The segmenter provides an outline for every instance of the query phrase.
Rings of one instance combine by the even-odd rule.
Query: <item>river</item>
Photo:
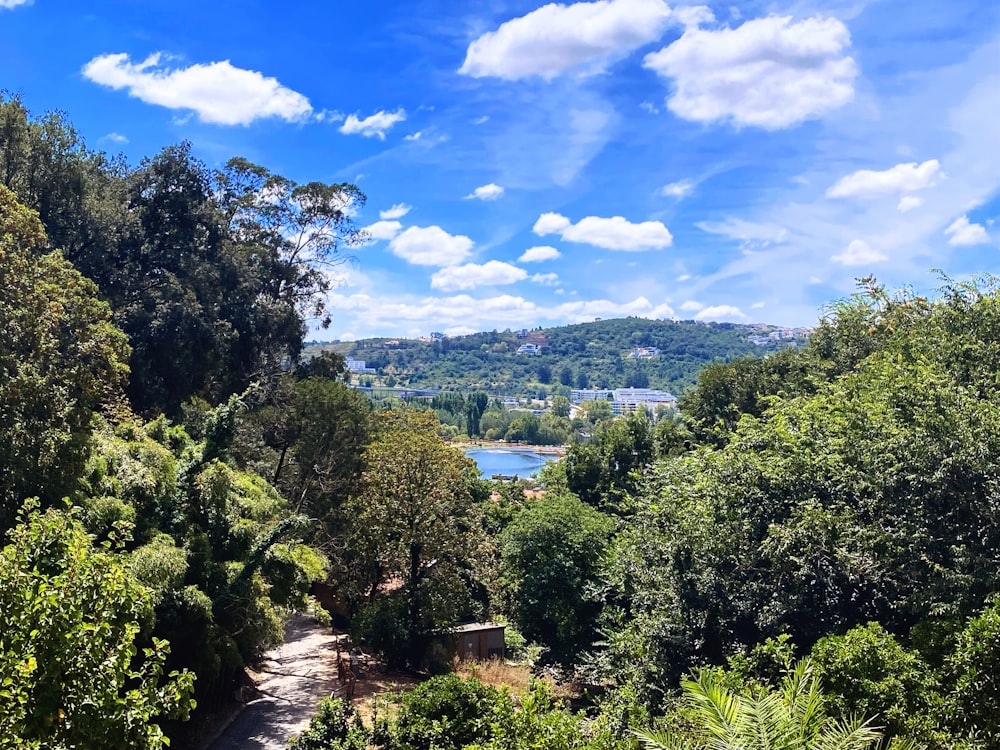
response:
[[[464,453],[475,461],[484,478],[489,479],[495,474],[501,474],[507,476],[515,475],[526,478],[534,474],[543,466],[550,461],[556,460],[561,457],[550,449],[541,453],[537,448],[526,446],[518,446],[502,447],[490,446],[469,448]]]

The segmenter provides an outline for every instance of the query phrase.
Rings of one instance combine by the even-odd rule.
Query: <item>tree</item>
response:
[[[354,185],[347,183],[327,184],[316,181],[301,185],[241,158],[233,158],[216,177],[217,188],[233,242],[264,263],[267,275],[264,281],[268,297],[277,303],[292,305],[303,318],[319,319],[324,328],[331,322],[325,311],[325,296],[334,280],[331,270],[349,259],[339,252],[345,247],[358,246],[366,237],[353,223],[354,212],[365,204],[365,195]]]
[[[613,529],[613,521],[571,495],[551,496],[547,493],[541,500],[533,502],[518,513],[499,537],[501,586],[510,603],[511,615],[526,638],[548,647],[554,660],[570,664],[594,639],[594,622],[600,607],[587,596],[588,587],[596,580],[598,563]]]
[[[20,204],[12,192],[0,185],[0,344],[0,478],[0,529],[7,528],[20,501],[31,495],[50,503],[74,491],[87,457],[94,415],[120,405],[121,390],[127,375],[128,346],[124,335],[111,324],[109,307],[97,299],[95,285],[78,273],[58,252],[39,254],[47,240],[36,213]]]
[[[477,563],[484,540],[469,485],[476,472],[472,461],[439,439],[437,421],[432,412],[404,409],[381,413],[377,438],[364,453],[365,469],[360,490],[349,502],[344,515],[350,522],[345,546],[354,555],[343,575],[353,578],[354,600],[377,601],[386,597],[397,600],[402,634],[401,653],[389,655],[405,659],[415,666],[422,663],[432,630],[452,625],[460,616],[473,612],[470,588],[477,575]]]
[[[637,492],[639,477],[645,468],[651,465],[655,454],[652,424],[644,412],[637,412],[607,422],[603,427],[598,427],[596,436],[590,444],[571,446],[566,455],[566,475],[570,490],[587,503],[603,510],[622,512],[628,498]],[[608,404],[606,401],[589,401],[585,404]]]
[[[561,396],[555,396],[552,400],[552,411],[553,415],[563,418],[568,418],[570,415],[570,402],[568,398]]]
[[[192,674],[172,673],[164,679],[161,671],[169,645],[157,639],[137,657],[136,640],[151,613],[150,594],[123,565],[122,559],[112,548],[95,548],[74,515],[52,509],[43,514],[29,504],[20,514],[20,523],[10,534],[11,543],[0,552],[0,619],[4,624],[0,640],[0,747],[37,748],[99,747],[104,748],[161,748],[167,744],[156,720],[161,717],[184,718],[191,707]]]
[[[880,731],[869,723],[852,718],[832,717],[827,712],[827,701],[808,660],[802,660],[784,679],[778,689],[734,690],[724,686],[721,675],[710,669],[699,670],[695,677],[682,683],[684,712],[689,728],[673,732],[636,732],[648,750],[856,750],[863,750],[874,747],[882,737]]]

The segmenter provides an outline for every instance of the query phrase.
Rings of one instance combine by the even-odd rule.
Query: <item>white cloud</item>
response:
[[[412,207],[404,203],[393,204],[389,209],[379,211],[380,218],[384,220],[392,220],[401,218],[408,214]]]
[[[573,70],[588,74],[599,74],[611,62],[660,37],[671,21],[671,10],[664,0],[598,0],[567,5],[549,3],[523,16],[503,23],[497,30],[484,34],[470,44],[459,73],[478,78],[490,76],[510,80],[539,76],[547,80]]]
[[[694,320],[711,320],[715,321],[730,320],[739,320],[746,319],[746,314],[738,307],[724,304],[704,308],[694,316]]]
[[[362,231],[367,234],[368,238],[372,240],[391,240],[397,236],[402,228],[402,224],[397,221],[383,220],[374,223],[363,228]]]
[[[553,306],[544,306],[519,296],[507,295],[479,298],[466,294],[440,297],[430,296],[420,298],[396,295],[383,297],[366,294],[350,294],[333,293],[327,298],[330,310],[341,310],[363,322],[368,336],[376,331],[397,332],[411,326],[423,331],[444,330],[461,327],[478,331],[507,327],[532,327],[547,322],[558,325],[591,321],[597,318],[610,318],[632,316],[654,319],[672,318],[675,311],[666,303],[654,304],[642,296],[623,303],[604,299],[567,301]]]
[[[842,106],[854,97],[853,82],[857,72],[853,59],[844,54],[851,42],[848,28],[838,19],[820,16],[796,22],[789,17],[770,16],[749,21],[734,29],[705,30],[690,26],[680,38],[660,51],[647,55],[644,64],[662,77],[672,79],[673,90],[667,101],[668,108],[681,118],[701,122],[729,120],[738,126],[748,125],[773,130],[789,127]]]
[[[404,140],[409,141],[415,141],[420,140],[423,135],[423,131],[418,131],[404,136]]]
[[[462,235],[451,235],[437,225],[428,227],[410,227],[392,239],[389,246],[394,254],[414,265],[453,266],[468,258],[474,243],[469,237]]]
[[[26,5],[31,4],[32,0],[0,0],[0,9],[12,9],[22,5]]]
[[[228,60],[203,64],[195,64],[185,68],[171,68],[160,64],[167,58],[161,53],[154,53],[139,63],[132,63],[128,54],[104,54],[94,58],[83,67],[82,74],[89,80],[116,90],[126,89],[129,95],[142,101],[175,110],[194,111],[202,122],[224,125],[248,125],[258,119],[274,117],[289,121],[302,121],[312,114],[312,106],[305,96],[281,85],[275,78],[265,76],[259,72],[234,67]]]
[[[377,137],[381,140],[385,139],[386,132],[396,124],[406,120],[406,112],[402,108],[394,112],[386,112],[381,110],[363,119],[359,119],[355,114],[349,115],[339,129],[342,134],[359,134],[365,137]]]
[[[573,225],[567,217],[554,213],[544,213],[537,220],[533,230],[537,235],[558,234],[566,241],[588,244],[610,250],[629,251],[642,251],[667,247],[672,244],[672,236],[667,228],[659,221],[648,221],[634,224],[620,216],[605,218],[593,216],[585,217]]]
[[[434,274],[431,280],[431,287],[445,292],[471,289],[483,286],[495,286],[509,284],[524,280],[527,276],[527,272],[522,269],[505,262],[493,260],[481,265],[472,263],[461,266],[455,266],[444,268]]]
[[[868,243],[862,240],[852,240],[843,253],[837,255],[831,256],[830,260],[845,266],[858,266],[871,264],[888,260],[886,255],[870,247]]]
[[[706,232],[723,236],[739,241],[741,249],[748,250],[757,250],[785,242],[788,238],[788,230],[784,227],[776,224],[763,222],[752,222],[734,218],[728,218],[720,222],[698,222],[696,226]]]
[[[906,192],[914,192],[933,186],[941,175],[939,163],[935,158],[919,164],[915,162],[897,164],[893,167],[884,171],[859,170],[842,178],[827,190],[826,195],[833,198],[858,197],[867,197]]]
[[[765,307],[766,303],[762,301],[752,303],[749,309],[754,310],[761,309]]]
[[[692,274],[685,273],[676,277],[676,282],[684,282],[688,281],[692,278]]]
[[[664,185],[659,192],[662,196],[675,198],[679,200],[687,196],[693,191],[695,184],[690,180],[683,180]]]
[[[530,280],[534,283],[546,286],[554,286],[559,284],[559,276],[555,273],[537,273],[532,275]]]
[[[548,212],[541,215],[533,227],[532,231],[536,234],[541,236],[549,234],[559,233],[570,227],[571,223],[568,218],[557,213]]]
[[[465,199],[477,199],[485,201],[492,201],[502,197],[505,191],[503,187],[490,182],[489,184],[478,187],[470,194],[465,196]]]
[[[681,304],[680,309],[687,312],[696,312],[701,310],[706,306],[694,300],[688,300]]]
[[[103,142],[109,142],[119,144],[125,144],[129,143],[129,139],[127,137],[116,132],[111,132],[98,139]]]
[[[897,208],[900,212],[905,213],[919,207],[923,204],[923,199],[917,196],[906,195],[901,197],[897,206]]]
[[[967,216],[963,215],[954,221],[949,227],[945,229],[945,234],[950,236],[949,241],[949,245],[956,246],[970,246],[980,244],[988,243],[990,238],[986,230],[982,225],[970,222]]]
[[[523,263],[540,262],[558,259],[562,255],[556,248],[549,246],[536,246],[526,250],[519,258],[518,261]]]

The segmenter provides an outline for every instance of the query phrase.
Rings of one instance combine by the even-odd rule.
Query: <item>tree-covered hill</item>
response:
[[[307,348],[306,354],[330,351],[365,362],[367,368],[376,371],[367,376],[373,383],[461,391],[484,390],[496,395],[535,396],[541,392],[550,393],[558,387],[588,388],[651,387],[679,393],[695,382],[698,371],[708,363],[732,360],[737,357],[758,356],[788,344],[790,339],[768,338],[775,326],[657,320],[629,317],[527,331],[493,331],[455,337],[431,339],[366,339],[353,342],[314,343]],[[526,344],[538,347],[537,355],[517,351]],[[642,348],[656,349],[638,356],[636,350]]]

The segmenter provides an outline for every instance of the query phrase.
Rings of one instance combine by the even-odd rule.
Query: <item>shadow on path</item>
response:
[[[263,697],[248,704],[207,750],[278,750],[287,748],[289,738],[305,729],[317,709],[317,704],[337,688],[336,651],[336,637],[326,628],[307,616],[295,615],[285,625],[285,643],[268,653],[258,674],[258,691]]]

